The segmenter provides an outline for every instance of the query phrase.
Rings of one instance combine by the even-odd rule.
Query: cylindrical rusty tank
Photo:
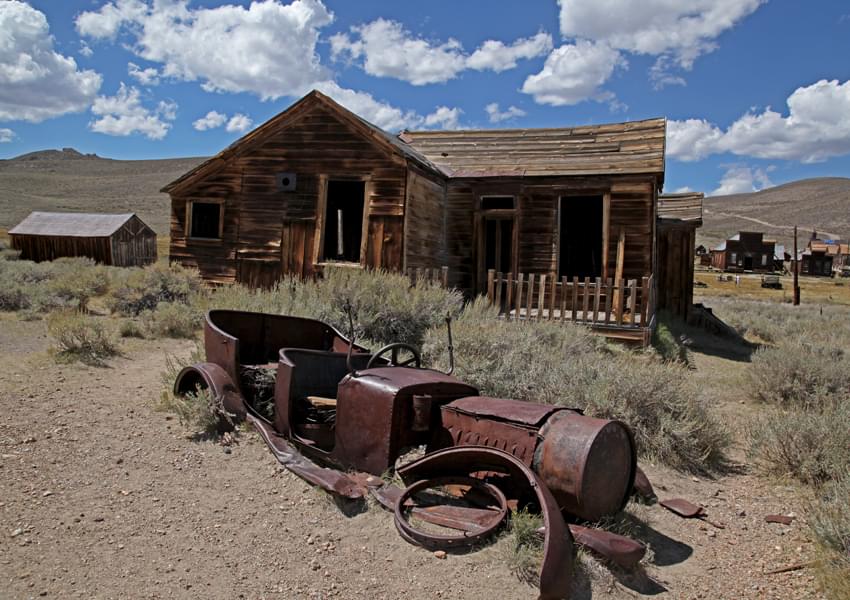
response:
[[[442,429],[435,438],[431,448],[466,445],[481,445],[495,447],[510,453],[533,468],[550,490],[562,509],[569,514],[592,521],[617,512],[626,504],[632,488],[636,470],[636,455],[633,437],[628,427],[620,421],[591,418],[569,409],[520,401],[477,396],[459,399],[441,407]]]

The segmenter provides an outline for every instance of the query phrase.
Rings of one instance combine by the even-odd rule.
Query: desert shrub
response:
[[[620,419],[632,427],[641,456],[687,470],[699,471],[722,465],[730,435],[698,399],[696,391],[689,383],[683,365],[661,364],[647,357],[608,345],[585,327],[572,324],[509,322],[495,318],[495,312],[480,299],[467,307],[453,326],[456,372],[460,378],[477,386],[484,394],[559,405],[581,409],[591,416]],[[444,328],[434,328],[428,332],[424,347],[425,363],[445,370],[449,364]]]
[[[541,515],[528,512],[524,509],[512,513],[507,532],[507,543],[505,547],[505,558],[512,573],[523,582],[533,583],[537,578],[543,555],[543,537],[537,532],[543,525],[543,519]]]
[[[202,315],[197,309],[186,304],[174,303],[159,303],[154,311],[146,311],[141,314],[141,319],[144,324],[145,337],[192,338],[196,336],[202,324]]]
[[[137,319],[127,318],[122,321],[119,326],[119,335],[123,338],[136,338],[143,339],[146,337],[145,330],[141,323]]]
[[[735,329],[743,336],[755,337],[759,340],[772,344],[786,338],[807,335],[814,339],[827,332],[839,332],[850,336],[850,320],[846,319],[847,307],[825,305],[821,306],[809,305],[793,306],[787,303],[721,298],[713,297],[709,303],[719,317]]]
[[[329,268],[322,279],[302,281],[296,278],[285,278],[269,291],[253,290],[238,286],[219,289],[212,294],[208,307],[256,311],[314,318],[328,322],[347,334],[349,327],[347,315],[343,309],[347,301],[351,304],[357,340],[370,339],[379,343],[404,342],[419,345],[428,329],[443,322],[447,313],[457,314],[462,306],[462,296],[458,291],[444,289],[440,285],[421,281],[412,286],[406,276],[379,271],[364,271],[359,269]]]
[[[845,600],[850,597],[850,588],[846,585],[850,578],[850,469],[833,481],[829,483],[821,490],[817,499],[809,509],[809,526],[820,549],[820,558],[816,573],[822,589],[828,598]]]
[[[9,311],[16,311],[29,308],[31,305],[31,297],[29,292],[21,285],[13,281],[9,281],[0,286],[0,310]]]
[[[850,468],[850,429],[846,426],[850,419],[850,397],[840,401],[836,400],[818,410],[799,410],[777,411],[757,419],[751,425],[748,432],[750,443],[750,453],[757,461],[760,468],[767,474],[790,477],[804,483],[817,485],[833,479]]]
[[[774,347],[760,348],[752,358],[752,368],[748,370],[747,379],[751,394],[760,401],[779,405],[783,407],[816,408],[837,396],[850,395],[850,351],[847,346],[850,336],[844,339],[823,334],[823,338],[812,340],[810,335],[783,339]]]
[[[222,422],[234,425],[233,416],[226,412],[220,402],[206,389],[198,389],[191,393],[179,397],[172,392],[177,376],[184,367],[203,361],[203,351],[198,345],[191,355],[184,360],[172,355],[166,356],[166,367],[161,376],[162,388],[159,402],[156,409],[174,413],[178,418],[182,425],[192,428],[194,431],[208,435],[214,435],[218,433]]]
[[[656,328],[653,332],[652,341],[652,345],[661,357],[666,361],[688,363],[687,349],[680,341],[675,330],[677,325],[672,322],[673,318],[667,311],[661,311],[658,316]]]
[[[52,263],[53,275],[46,284],[45,289],[40,301],[45,312],[56,307],[63,308],[78,308],[82,310],[87,310],[88,303],[91,298],[105,293],[109,285],[109,278],[106,268],[96,264],[93,260],[86,258],[60,258]]]
[[[18,260],[20,255],[20,251],[11,248],[4,242],[0,240],[0,261],[7,261]]]
[[[102,319],[87,316],[74,311],[52,313],[48,320],[48,332],[56,342],[56,356],[63,359],[76,360],[92,364],[101,364],[105,359],[118,353],[118,349],[111,333]]]
[[[127,316],[136,316],[146,310],[153,310],[161,303],[188,303],[190,298],[201,291],[201,282],[197,271],[174,264],[157,263],[142,269],[136,268],[117,271],[110,297],[109,306],[112,311]]]

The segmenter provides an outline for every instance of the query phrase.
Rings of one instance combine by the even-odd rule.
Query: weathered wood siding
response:
[[[658,234],[658,264],[657,273],[658,297],[657,304],[658,308],[667,310],[676,316],[687,318],[693,304],[695,226],[677,226],[661,225]]]
[[[654,177],[607,177],[507,178],[495,180],[486,178],[449,180],[447,192],[446,228],[448,264],[450,268],[450,283],[469,293],[485,291],[475,288],[478,268],[476,252],[476,221],[479,197],[487,195],[514,196],[516,209],[515,225],[518,229],[518,245],[515,260],[519,273],[551,274],[556,272],[558,261],[558,206],[560,196],[610,196],[610,209],[608,225],[608,277],[614,277],[619,233],[621,228],[625,234],[624,279],[639,279],[652,274],[656,191]]]
[[[445,200],[446,183],[416,167],[412,167],[408,170],[406,211],[404,227],[404,269],[429,268],[440,268],[446,264]]]
[[[128,267],[133,266],[143,266],[157,261],[157,240],[155,232],[146,225],[137,217],[133,216],[128,222],[112,235],[111,244],[112,265]]]
[[[364,267],[398,270],[402,267],[403,221],[407,171],[406,161],[321,106],[314,106],[282,124],[280,128],[252,142],[223,169],[202,179],[187,190],[172,192],[171,254],[174,260],[199,268],[203,276],[210,281],[225,283],[241,279],[247,283],[268,279],[273,268],[268,263],[278,261],[281,273],[308,275],[315,271],[321,249],[316,238],[323,181],[334,179],[364,179],[367,197],[364,208],[367,220]],[[186,239],[186,201],[224,200],[224,233],[221,241]],[[276,173],[296,173],[296,191],[287,192],[278,190]]]

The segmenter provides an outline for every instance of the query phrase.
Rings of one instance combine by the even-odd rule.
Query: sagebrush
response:
[[[80,361],[92,364],[101,364],[106,359],[118,353],[118,347],[108,325],[103,318],[93,317],[72,311],[51,314],[48,320],[48,332],[54,339],[56,343],[56,355],[61,358]]]

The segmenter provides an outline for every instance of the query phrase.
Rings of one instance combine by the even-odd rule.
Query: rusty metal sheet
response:
[[[367,494],[368,488],[356,479],[334,469],[320,467],[307,459],[283,438],[277,435],[268,423],[249,414],[248,421],[255,427],[280,463],[292,472],[306,481],[327,491],[351,499],[361,499]]]
[[[436,505],[427,507],[418,507],[412,506],[411,510],[414,515],[426,522],[457,530],[475,532],[486,528],[488,524],[492,522],[498,510],[491,508],[477,508],[468,506]],[[403,489],[393,485],[386,485],[370,489],[371,493],[383,507],[393,512],[398,499],[402,495]]]
[[[535,495],[543,515],[546,534],[544,541],[544,553],[539,582],[540,598],[544,600],[562,599],[569,596],[572,582],[574,555],[573,540],[555,499],[542,481],[530,468],[517,458],[503,451],[483,446],[462,446],[433,452],[399,469],[398,473],[405,482],[417,481],[433,477],[454,474],[464,475],[481,471],[504,472],[516,484],[522,482],[528,491]]]
[[[637,465],[635,473],[635,477],[633,489],[636,494],[643,500],[649,503],[657,502],[657,496],[655,493],[650,481],[643,470]]]
[[[629,428],[621,422],[588,417],[571,411],[562,411],[553,415],[541,429],[542,443],[538,446],[534,460],[534,469],[552,492],[562,509],[589,521],[595,521],[606,515],[614,514],[625,506],[633,488],[636,468],[636,450],[632,434]]]
[[[537,433],[537,427],[495,420],[491,418],[480,418],[468,413],[454,409],[455,401],[441,408],[441,420],[442,428],[436,431],[428,450],[433,450],[453,446],[474,446],[478,445],[493,447],[511,454],[523,461],[526,465],[531,466],[535,449],[540,439]]]
[[[580,525],[570,524],[569,528],[576,542],[581,545],[595,552],[610,561],[626,569],[633,569],[646,554],[646,546],[639,542],[630,538],[599,529],[586,527]]]
[[[453,410],[473,416],[514,422],[531,426],[540,426],[549,416],[558,411],[566,409],[557,406],[538,404],[523,401],[482,396],[473,396],[456,400],[446,406],[446,410]]]
[[[423,480],[410,484],[396,499],[394,510],[395,524],[400,534],[406,541],[433,550],[445,550],[467,548],[483,541],[494,534],[501,526],[506,518],[508,509],[507,500],[501,490],[494,485],[468,476],[452,475]],[[491,513],[491,519],[479,527],[458,529],[462,533],[450,535],[437,534],[414,528],[405,516],[412,499],[418,492],[439,487],[454,485],[465,485],[484,493],[491,497],[498,510]],[[440,524],[439,514],[432,513],[429,522]],[[422,507],[423,511],[427,512],[427,508]],[[410,510],[415,514],[415,510]]]
[[[704,521],[719,529],[725,529],[725,525],[713,521],[707,518],[707,514],[704,508],[681,498],[674,498],[665,500],[659,502],[660,505],[680,516],[684,518],[696,518]]]
[[[791,525],[794,519],[794,516],[781,515],[777,514],[765,515],[765,521],[768,523],[776,523],[786,525]]]
[[[244,399],[230,376],[221,366],[211,363],[199,363],[182,369],[175,379],[173,390],[175,395],[180,396],[194,392],[199,389],[207,389],[231,417],[221,422],[220,427],[225,430],[232,430],[234,423],[245,419],[246,413]]]

